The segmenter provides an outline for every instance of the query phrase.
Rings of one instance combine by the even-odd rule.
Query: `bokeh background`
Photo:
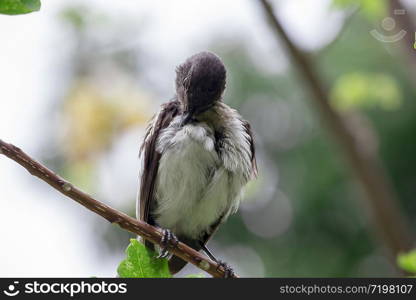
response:
[[[205,50],[214,51],[223,58],[228,70],[228,83],[224,100],[250,121],[255,132],[260,177],[247,187],[244,201],[238,213],[230,218],[210,243],[213,252],[233,266],[240,276],[261,277],[369,276],[376,277],[398,275],[394,262],[388,258],[386,246],[376,234],[360,186],[317,112],[307,86],[268,23],[258,0],[227,1],[97,1],[45,0],[40,12],[18,16],[0,15],[0,139],[13,143],[98,199],[133,216],[138,179],[138,149],[146,123],[162,104],[173,97],[174,67],[194,53]],[[410,232],[414,232],[416,209],[416,101],[416,51],[406,41],[415,37],[415,30],[386,18],[392,13],[389,0],[277,0],[271,2],[276,14],[293,41],[313,62],[327,89],[331,105],[344,119],[350,129],[359,139],[359,146],[377,152],[399,200],[397,204]],[[69,200],[29,174],[11,160],[0,156],[0,276],[37,276],[114,277],[131,235]],[[392,43],[385,43],[373,37],[372,29],[387,37],[406,29],[407,37]],[[401,1],[410,20],[416,20],[416,2]],[[190,266],[180,274],[199,272]]]

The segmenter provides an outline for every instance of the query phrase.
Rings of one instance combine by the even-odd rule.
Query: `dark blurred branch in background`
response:
[[[328,91],[318,73],[309,59],[291,40],[277,18],[270,3],[266,0],[259,0],[273,31],[278,39],[282,40],[286,47],[295,67],[303,77],[305,83],[310,89],[312,93],[312,101],[319,111],[327,127],[342,150],[343,155],[350,166],[353,173],[361,185],[366,195],[367,203],[362,204],[368,207],[374,226],[384,245],[388,251],[388,255],[395,266],[397,254],[410,249],[413,241],[410,229],[408,227],[406,218],[402,213],[398,204],[399,203],[390,181],[379,161],[377,153],[367,150],[364,146],[357,143],[357,139],[351,131],[347,127],[342,118],[330,105]]]
[[[391,16],[395,21],[398,26],[396,26],[402,30],[404,29],[408,32],[401,41],[403,50],[406,54],[408,62],[411,66],[411,68],[407,68],[413,71],[412,75],[416,75],[416,51],[414,48],[416,28],[416,24],[410,16],[409,12],[403,4],[402,4],[400,0],[390,0],[389,3]],[[395,14],[395,10],[405,11],[405,14]]]
[[[160,245],[163,234],[161,230],[146,223],[135,219],[123,213],[118,211],[95,199],[80,190],[26,154],[19,148],[11,144],[6,143],[0,139],[0,153],[13,160],[25,168],[31,174],[41,179],[60,192],[70,198],[109,221],[111,223],[115,223],[122,228],[140,236],[153,243]],[[175,255],[205,271],[215,277],[225,277],[224,268],[188,246],[182,243],[178,243],[176,247],[169,248],[169,251]],[[233,273],[232,277],[237,277]]]

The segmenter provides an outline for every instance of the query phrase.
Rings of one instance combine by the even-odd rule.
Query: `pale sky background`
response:
[[[0,248],[0,276],[53,276],[64,277],[115,276],[117,265],[123,254],[107,261],[97,261],[90,249],[94,240],[90,237],[94,233],[90,226],[98,217],[50,188],[10,160],[0,156],[0,208],[2,215],[0,222],[0,244],[8,246]],[[0,139],[17,145],[34,157],[40,157],[40,150],[45,148],[45,132],[51,124],[48,113],[59,79],[56,78],[62,61],[71,49],[71,45],[66,45],[62,24],[55,18],[61,9],[71,4],[80,3],[85,5],[85,1],[54,0],[44,1],[40,12],[19,16],[0,16],[0,34],[2,42],[0,49],[0,81],[1,85],[0,114]],[[190,54],[201,50],[215,37],[227,38],[237,34],[250,42],[252,55],[269,71],[278,70],[282,71],[287,62],[277,48],[277,44],[264,22],[260,9],[253,0],[227,1],[216,0],[206,1],[138,1],[134,0],[116,1],[91,1],[87,4],[95,10],[107,13],[115,18],[134,18],[147,20],[146,26],[138,40],[145,45],[150,57],[154,60],[154,68],[149,75],[157,82],[159,77],[164,79],[157,84],[165,87],[167,93],[171,92],[175,66]],[[297,43],[306,49],[314,49],[330,41],[339,30],[342,17],[339,13],[328,13],[328,0],[287,0],[275,1],[279,16]],[[135,195],[137,176],[137,132],[122,137],[100,168],[102,174],[98,177],[104,191],[128,190]],[[234,261],[239,255],[253,258],[254,266],[248,266],[258,277],[263,275],[262,261],[252,249],[237,245],[224,250],[224,256],[231,252]],[[124,205],[115,199],[106,201],[112,206],[120,208]],[[101,226],[111,226],[103,218]]]

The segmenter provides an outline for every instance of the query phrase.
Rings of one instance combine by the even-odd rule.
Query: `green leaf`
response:
[[[416,274],[416,250],[414,250],[412,251],[407,253],[401,254],[398,255],[397,262],[399,266],[399,267],[408,272]]]
[[[172,277],[169,271],[167,259],[156,258],[156,253],[146,248],[143,244],[139,242],[135,239],[131,239],[129,245],[126,250],[127,258],[120,263],[117,270],[118,274],[121,278],[168,278]]]
[[[14,15],[30,13],[39,10],[41,6],[41,4],[40,0],[0,0],[0,14]]]

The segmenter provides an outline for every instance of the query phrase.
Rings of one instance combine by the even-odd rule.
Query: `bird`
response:
[[[168,264],[171,275],[179,272],[187,263],[178,257],[169,255],[168,248],[175,245],[179,240],[198,251],[202,250],[213,260],[225,268],[225,278],[233,274],[232,268],[215,257],[206,246],[208,241],[229,216],[237,211],[242,197],[243,187],[251,180],[257,177],[257,167],[253,134],[250,124],[234,109],[224,103],[223,96],[226,86],[226,68],[220,57],[212,52],[204,51],[191,56],[176,68],[175,91],[174,97],[162,105],[159,110],[148,123],[139,152],[140,166],[140,186],[137,199],[137,218],[149,224],[163,229],[163,235],[159,257],[169,258]],[[148,249],[156,250],[156,246],[147,241],[143,241]]]

